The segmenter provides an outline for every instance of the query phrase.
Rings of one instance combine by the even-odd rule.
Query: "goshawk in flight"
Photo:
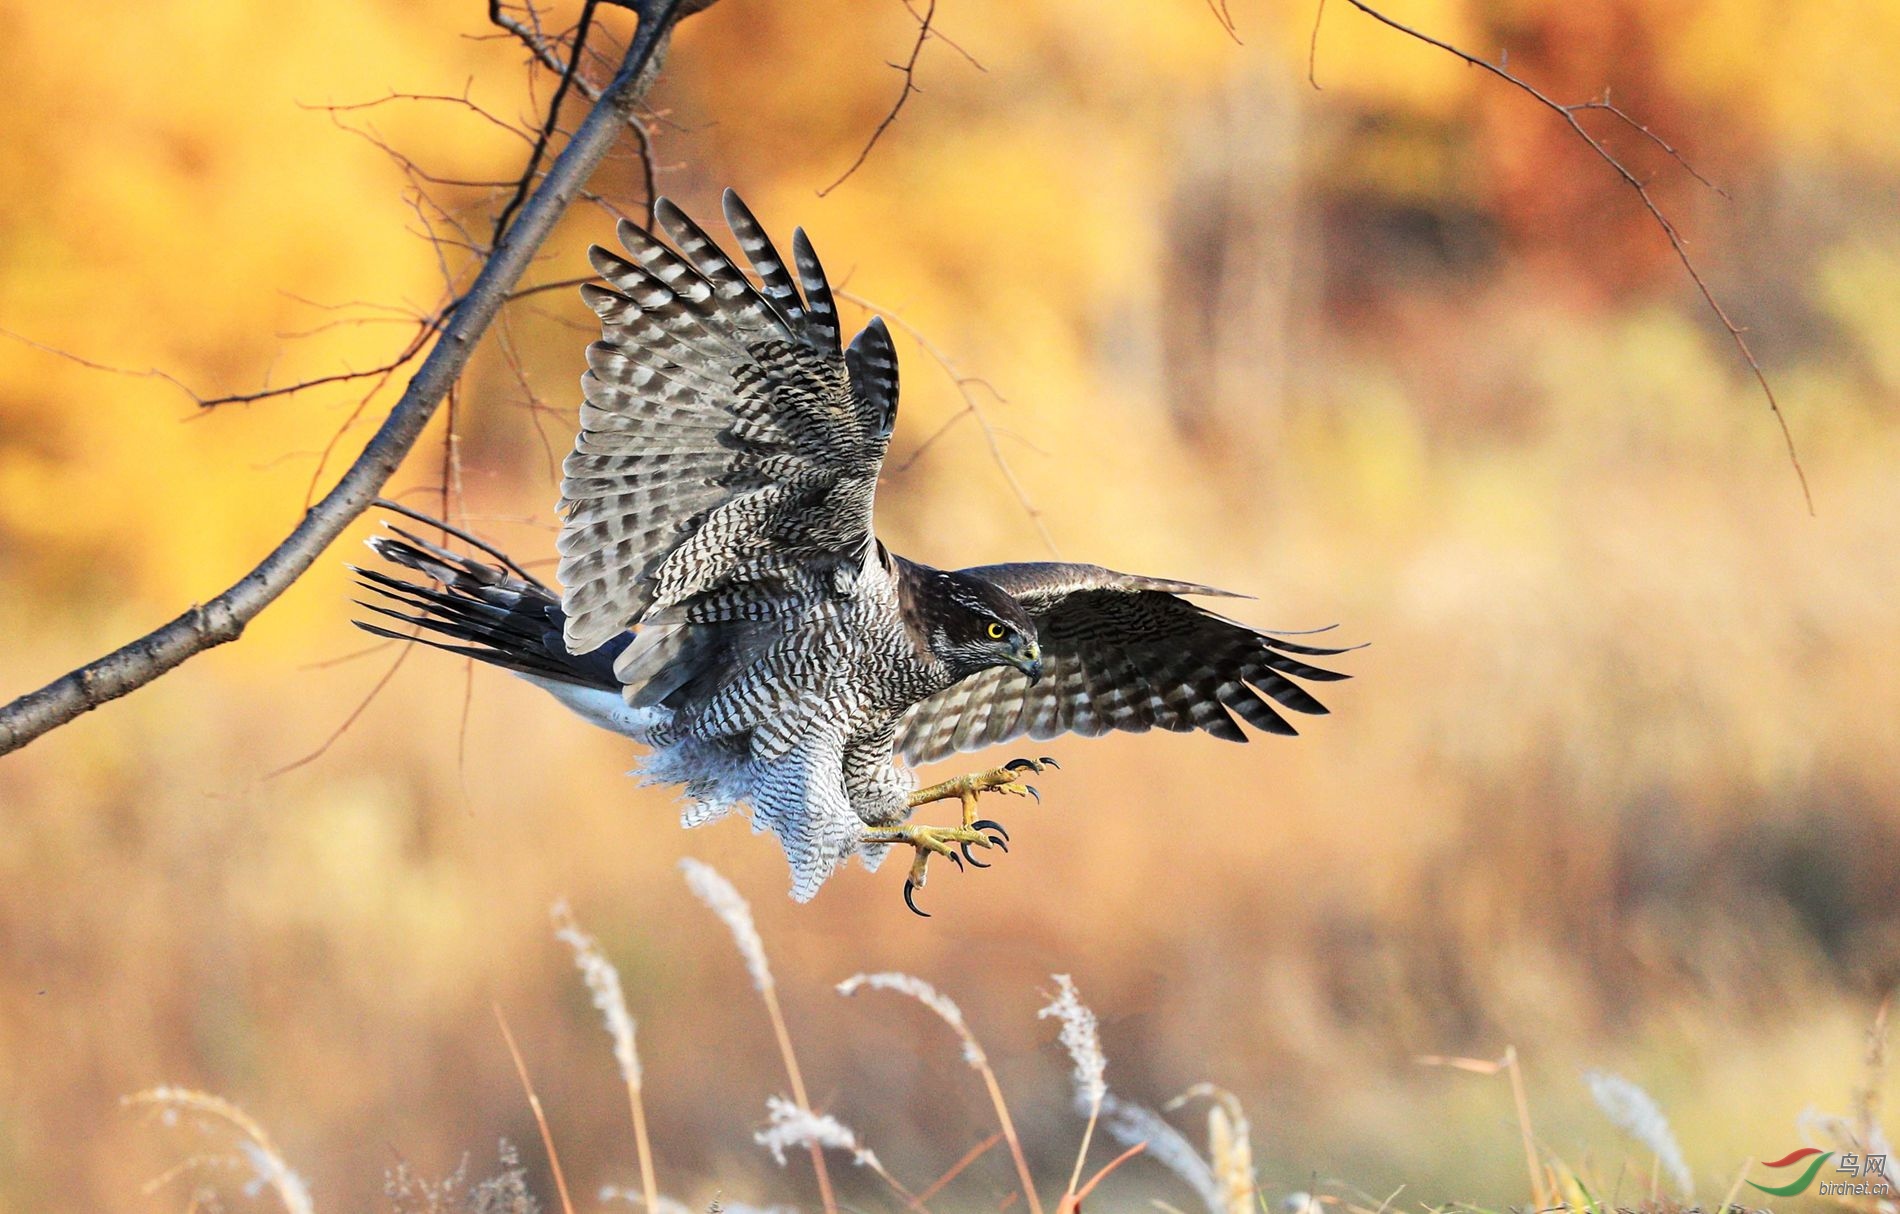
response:
[[[776,831],[791,862],[793,897],[807,900],[848,856],[874,867],[892,844],[916,850],[903,895],[912,909],[932,854],[980,865],[969,848],[1003,847],[1008,833],[977,813],[979,793],[1032,793],[1023,778],[1048,763],[1030,758],[919,789],[908,766],[1018,738],[1161,728],[1247,740],[1237,719],[1268,733],[1296,732],[1270,703],[1304,714],[1326,710],[1294,681],[1344,678],[1300,659],[1343,652],[1294,643],[1223,618],[1178,596],[1228,593],[1192,583],[1118,573],[1094,565],[1036,562],[944,571],[894,555],[873,534],[873,495],[897,414],[898,374],[889,332],[875,317],[845,348],[827,279],[802,229],[794,232],[790,267],[744,204],[728,190],[724,214],[758,281],[753,283],[697,224],[664,199],[655,214],[670,244],[624,221],[618,234],[631,259],[597,247],[589,255],[606,284],[581,288],[603,323],[603,338],[589,347],[579,434],[564,467],[558,594],[521,572],[458,555],[400,530],[369,542],[378,555],[427,576],[426,584],[359,569],[366,586],[393,604],[367,607],[427,631],[414,639],[502,666],[546,689],[582,717],[650,747],[639,769],[645,781],[684,785],[688,826],[749,806],[754,828]],[[906,824],[917,806],[957,799],[962,821],[949,827]],[[379,636],[413,639],[366,622]]]

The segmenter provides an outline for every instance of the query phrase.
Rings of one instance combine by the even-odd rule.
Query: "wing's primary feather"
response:
[[[589,347],[580,435],[564,466],[560,578],[564,586],[565,644],[582,654],[648,619],[768,618],[830,585],[834,571],[871,551],[873,493],[896,409],[896,374],[888,334],[876,320],[843,351],[829,285],[804,234],[794,239],[796,278],[750,211],[728,190],[725,214],[760,283],[756,286],[712,239],[669,201],[656,205],[658,224],[672,243],[625,222],[618,231],[628,257],[595,247],[592,262],[607,284],[583,287],[583,296],[603,321],[602,339]]]
[[[1329,656],[1346,651],[1292,643],[1205,610],[1182,595],[1244,597],[1193,583],[1124,574],[1090,565],[1042,562],[978,567],[963,572],[989,580],[1016,598],[1037,626],[1046,675],[1034,686],[1008,666],[987,670],[913,706],[903,720],[897,744],[906,761],[920,764],[1026,735],[1042,741],[1068,731],[1092,737],[1113,730],[1201,730],[1229,740],[1246,741],[1240,721],[1264,732],[1292,734],[1293,728],[1268,700],[1295,713],[1323,714],[1328,710],[1291,679],[1330,681],[1347,677],[1292,656]]]

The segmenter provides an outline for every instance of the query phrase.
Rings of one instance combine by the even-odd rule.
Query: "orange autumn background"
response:
[[[779,236],[801,223],[846,289],[901,320],[903,411],[880,499],[880,531],[896,550],[942,565],[1059,555],[1249,590],[1241,619],[1366,641],[1299,740],[1151,736],[1053,742],[1043,805],[1007,804],[1015,849],[988,873],[937,875],[918,920],[899,904],[900,873],[843,871],[810,906],[791,905],[779,848],[733,821],[684,834],[673,794],[624,779],[634,751],[498,671],[368,643],[348,622],[364,521],[234,643],[0,761],[0,1209],[183,1209],[196,1181],[141,1188],[204,1143],[120,1108],[120,1096],[167,1082],[230,1096],[267,1126],[324,1211],[382,1209],[385,1169],[490,1169],[500,1136],[519,1144],[538,1195],[555,1201],[536,1131],[490,1005],[510,1020],[578,1200],[636,1181],[624,1089],[547,908],[565,896],[620,969],[638,1029],[662,1189],[686,1201],[816,1206],[808,1167],[777,1168],[751,1140],[783,1078],[768,1026],[722,929],[680,882],[681,855],[716,864],[754,903],[813,1095],[919,1189],[990,1132],[989,1104],[944,1029],[909,1002],[830,989],[857,970],[913,971],[956,997],[987,1044],[1043,1182],[1059,1190],[1081,1131],[1040,993],[1063,971],[1101,1016],[1113,1090],[1153,1106],[1202,1079],[1234,1090],[1251,1114],[1263,1197],[1310,1189],[1500,1206],[1530,1197],[1504,1081],[1418,1064],[1419,1055],[1520,1056],[1539,1142],[1644,1191],[1651,1162],[1594,1108],[1578,1072],[1603,1067],[1641,1083],[1671,1117],[1704,1202],[1801,1141],[1804,1109],[1845,1112],[1866,1083],[1864,1034],[1900,974],[1900,83],[1900,8],[1760,0],[1392,2],[1392,16],[1495,59],[1567,102],[1610,94],[1727,193],[1717,195],[1602,113],[1584,117],[1652,188],[1778,389],[1815,501],[1811,516],[1761,392],[1631,190],[1529,98],[1338,3],[1326,10],[1307,84],[1311,6],[1233,5],[1237,43],[1204,4],[942,2],[905,111],[853,177],[825,195],[895,99],[917,23],[900,3],[727,0],[684,24],[650,106],[662,189],[703,217],[732,184]],[[361,446],[404,378],[362,404],[365,380],[206,411],[153,367],[207,397],[379,365],[467,261],[382,143],[436,178],[508,183],[550,87],[475,4],[2,4],[0,173],[0,697],[27,692],[229,585],[277,541]],[[591,316],[566,287],[514,303],[391,491],[472,527],[544,573]],[[577,277],[612,216],[579,201],[527,281]],[[997,1209],[1014,1189],[1000,1151],[979,1160],[933,1208]],[[1163,1169],[1137,1160],[1114,1177],[1121,1209],[1194,1201]],[[430,185],[446,215],[483,240],[505,187]],[[603,198],[637,212],[641,173],[624,147],[593,182]],[[850,1203],[885,1209],[889,1192],[839,1162]]]

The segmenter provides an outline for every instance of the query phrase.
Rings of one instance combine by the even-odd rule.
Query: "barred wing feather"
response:
[[[1226,619],[1180,597],[1184,595],[1239,597],[1207,586],[1126,574],[1079,563],[1018,563],[965,570],[994,583],[1018,599],[1037,626],[1046,675],[1033,686],[1013,667],[991,668],[915,705],[903,718],[897,746],[907,763],[921,763],[1027,736],[1040,740],[1070,732],[1092,737],[1111,731],[1202,730],[1227,740],[1248,740],[1236,718],[1264,732],[1290,734],[1295,731],[1275,707],[1315,715],[1328,711],[1293,680],[1333,681],[1347,676],[1300,661],[1301,656],[1331,656],[1345,651],[1298,644]]]
[[[602,339],[589,347],[579,437],[564,465],[560,567],[567,648],[584,654],[648,619],[768,618],[816,594],[870,550],[875,482],[896,416],[897,369],[887,330],[876,318],[842,351],[838,321],[825,275],[802,230],[795,233],[790,268],[738,196],[726,191],[726,217],[759,281],[756,286],[709,236],[666,199],[656,206],[657,223],[671,243],[624,221],[617,233],[630,258],[596,247],[590,258],[607,285],[582,287],[583,296],[603,321]]]

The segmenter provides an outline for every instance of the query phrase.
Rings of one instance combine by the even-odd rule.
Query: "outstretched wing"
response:
[[[558,540],[567,648],[579,654],[590,651],[646,619],[766,619],[828,588],[862,563],[872,544],[872,504],[877,475],[895,421],[897,366],[887,330],[874,318],[843,352],[836,312],[823,270],[802,230],[793,233],[794,273],[736,194],[725,192],[724,213],[760,282],[754,286],[712,239],[672,203],[661,199],[655,214],[671,245],[624,221],[617,232],[632,260],[597,247],[589,255],[608,286],[585,285],[582,295],[603,321],[603,338],[589,347],[579,437],[564,465],[562,530]]]
[[[973,568],[963,572],[989,580],[1016,598],[1037,625],[1045,676],[1034,686],[1010,666],[987,670],[911,707],[901,725],[897,748],[908,763],[928,762],[1026,735],[1043,740],[1070,731],[1091,737],[1117,729],[1139,733],[1156,727],[1183,732],[1199,729],[1228,740],[1248,740],[1235,717],[1267,733],[1292,734],[1296,731],[1260,693],[1282,708],[1317,715],[1328,711],[1293,680],[1332,681],[1348,676],[1310,665],[1295,656],[1330,656],[1346,651],[1297,644],[1226,619],[1185,600],[1181,595],[1240,597],[1210,587],[1120,573],[1087,564],[1020,563]]]

